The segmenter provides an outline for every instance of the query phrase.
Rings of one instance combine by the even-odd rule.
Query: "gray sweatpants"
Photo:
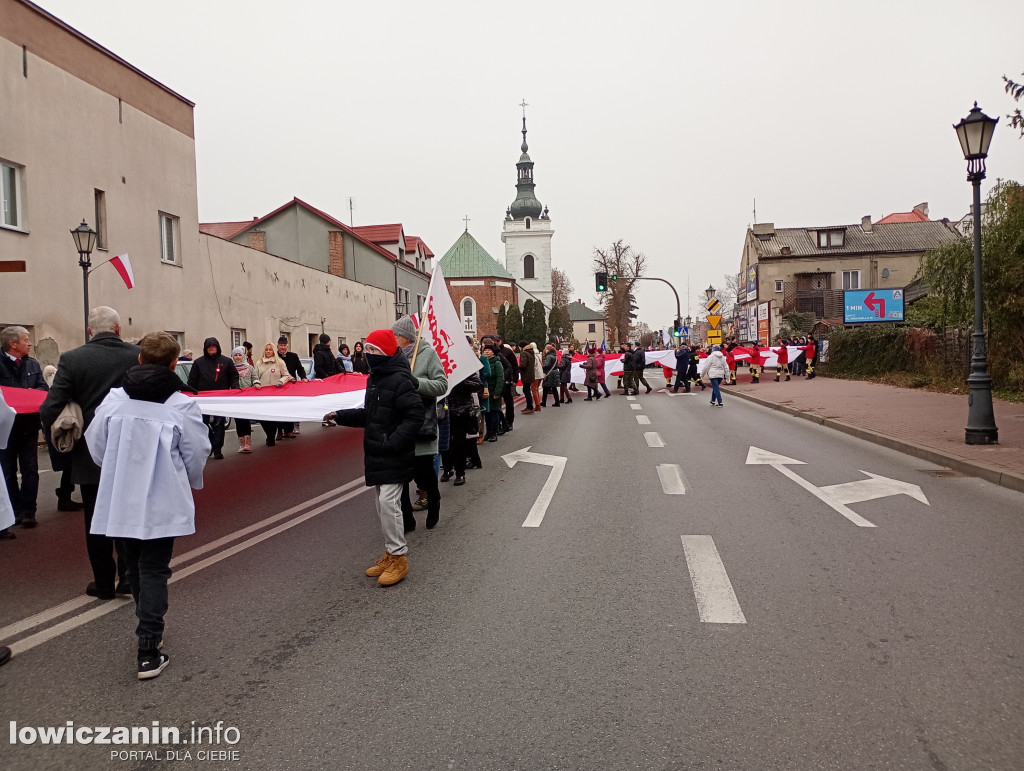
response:
[[[401,507],[401,493],[404,485],[399,482],[375,486],[377,495],[375,500],[376,508],[380,522],[387,552],[392,555],[403,555],[407,553],[408,549],[404,531],[403,517]]]

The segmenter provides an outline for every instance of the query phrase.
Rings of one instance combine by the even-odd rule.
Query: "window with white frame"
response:
[[[852,270],[850,271],[843,271],[843,286],[844,290],[856,290],[860,288],[860,270]]]
[[[476,307],[474,299],[470,297],[466,297],[460,302],[462,319],[465,333],[470,334],[474,334],[476,330]]]
[[[425,304],[426,297],[421,294],[417,294],[417,313],[422,314]]]
[[[6,161],[0,161],[0,225],[21,230],[26,229],[23,207],[24,194],[23,187],[23,167]]]
[[[774,280],[774,290],[776,293],[780,293],[784,291],[784,280]]]
[[[523,260],[523,279],[531,279],[535,278],[535,259],[533,255],[527,254]]]
[[[178,344],[180,349],[183,350],[185,349],[184,342],[184,333],[179,331],[175,331],[165,330],[168,334],[172,336]]]
[[[161,247],[161,262],[180,265],[180,243],[179,218],[160,211],[159,216]]]
[[[246,329],[232,328],[231,331],[231,345],[232,349],[242,346],[246,339]]]
[[[818,248],[829,248],[842,247],[844,243],[845,230],[821,230],[817,232],[818,244]]]
[[[409,305],[410,294],[409,290],[403,287],[399,287],[396,294],[396,312],[399,316],[408,314],[410,312]]]

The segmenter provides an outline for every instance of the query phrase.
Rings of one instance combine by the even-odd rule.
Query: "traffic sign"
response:
[[[707,332],[707,342],[710,344],[722,344],[722,334],[721,330],[711,330]]]
[[[709,325],[712,330],[717,330],[722,319],[722,315],[718,314],[707,314],[707,320]]]
[[[713,313],[721,307],[721,304],[717,298],[712,298],[705,306],[708,311]]]
[[[844,323],[854,323],[887,322],[902,321],[904,317],[904,295],[903,288],[887,290],[880,289],[868,290],[844,290]]]

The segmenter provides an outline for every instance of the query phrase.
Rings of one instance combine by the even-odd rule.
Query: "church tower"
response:
[[[501,238],[505,246],[505,261],[507,271],[514,277],[520,288],[520,308],[527,299],[539,300],[545,305],[545,314],[551,311],[552,277],[551,239],[554,233],[547,209],[535,198],[534,165],[528,153],[526,121],[524,104],[521,153],[517,166],[516,198],[507,210]]]

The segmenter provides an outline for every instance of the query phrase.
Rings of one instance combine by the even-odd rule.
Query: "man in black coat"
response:
[[[341,425],[364,429],[364,473],[366,484],[376,486],[376,507],[385,541],[385,555],[366,571],[366,576],[377,577],[379,586],[391,586],[408,575],[407,546],[401,504],[401,492],[413,478],[416,439],[424,419],[424,404],[417,392],[417,379],[412,375],[409,361],[398,347],[395,335],[390,329],[373,331],[366,339],[365,351],[370,370],[363,407],[338,411],[324,417]]]
[[[319,335],[319,343],[313,348],[314,374],[316,378],[322,379],[339,374],[339,363],[330,347],[331,337],[326,334]],[[297,360],[298,357],[292,354]],[[298,366],[301,367],[301,361]]]
[[[189,373],[188,386],[198,391],[230,390],[239,388],[239,376],[233,360],[221,354],[221,347],[216,337],[205,339],[203,356],[194,361]],[[208,427],[212,450],[211,454],[214,459],[223,459],[222,451],[225,435],[227,418],[220,416],[210,416],[204,415],[203,420]]]
[[[307,374],[298,355],[293,352],[289,351],[289,343],[286,336],[280,335],[277,345],[278,356],[285,362],[287,372],[297,381],[303,381],[307,379]],[[291,430],[287,430],[289,423],[281,423],[282,428],[279,432],[278,438],[295,438],[299,431],[299,423],[290,424]]]
[[[6,449],[0,450],[0,461],[8,494],[15,514],[15,522],[26,528],[35,527],[39,478],[37,448],[40,424],[38,413],[16,414],[9,436]],[[13,388],[47,390],[39,362],[29,356],[32,345],[26,328],[19,326],[11,326],[0,330],[0,385]],[[15,537],[5,529],[0,532],[0,539],[9,539]],[[21,473],[20,484],[18,477],[19,466]]]
[[[40,408],[40,419],[46,433],[68,403],[74,401],[80,406],[83,416],[83,436],[76,441],[71,453],[72,481],[81,486],[84,508],[86,543],[95,581],[86,588],[86,594],[103,599],[113,599],[116,593],[130,596],[131,590],[125,573],[127,561],[122,545],[115,543],[114,539],[90,533],[100,478],[100,468],[92,460],[84,434],[93,419],[95,411],[112,388],[119,387],[124,373],[139,362],[139,347],[121,340],[120,316],[113,308],[101,306],[91,310],[89,317],[90,340],[84,345],[64,353],[60,358],[55,378],[47,396]],[[112,555],[115,547],[118,555],[116,565]]]
[[[505,384],[502,395],[503,403],[505,408],[499,430],[499,435],[513,430],[515,407],[514,403],[516,386],[519,380],[519,364],[515,354],[510,347],[504,344],[500,336],[494,336],[498,354],[503,366]]]
[[[673,393],[677,393],[680,385],[683,385],[687,394],[691,391],[690,384],[689,375],[690,364],[692,356],[692,352],[688,346],[681,342],[675,353],[676,363],[676,376],[673,389]]]

